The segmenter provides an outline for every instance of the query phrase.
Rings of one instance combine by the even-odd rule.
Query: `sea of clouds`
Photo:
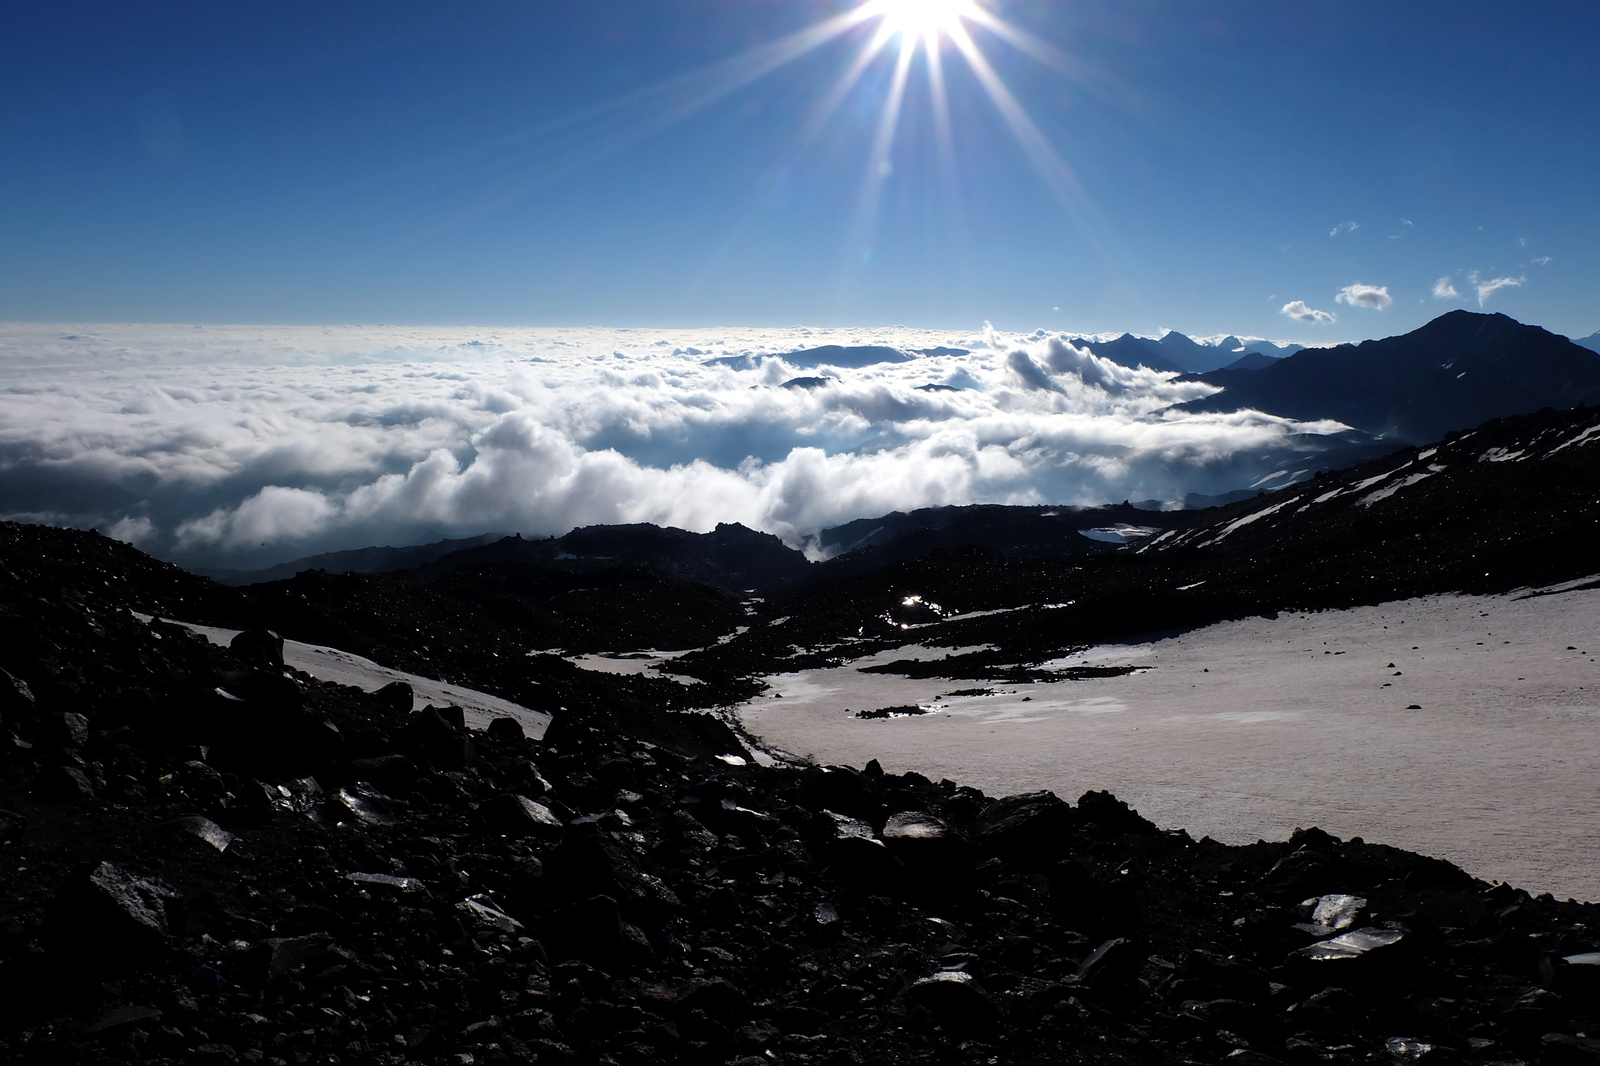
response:
[[[98,528],[163,557],[198,566],[260,566],[319,551],[503,531],[543,536],[598,523],[648,522],[704,531],[721,522],[741,522],[803,548],[820,529],[856,518],[933,505],[977,503],[1092,504],[1238,489],[1263,474],[1286,448],[1337,433],[1337,423],[1297,423],[1253,412],[1195,415],[1171,409],[1214,388],[1096,358],[1059,334],[956,333],[913,329],[497,329],[374,327],[67,326],[0,323],[0,518]],[[791,353],[824,345],[885,345],[907,350],[966,349],[853,368],[816,365]],[[795,378],[825,378],[813,387],[784,386]]]

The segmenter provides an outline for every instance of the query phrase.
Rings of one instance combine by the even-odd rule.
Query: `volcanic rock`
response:
[[[573,682],[550,708],[570,707],[540,740],[505,727],[468,732],[457,710],[428,709],[323,682],[140,616],[192,604],[205,621],[262,630],[246,604],[91,534],[0,527],[0,700],[7,743],[0,761],[0,834],[9,866],[0,882],[0,1062],[34,1063],[465,1063],[947,1063],[1587,1062],[1594,1049],[1600,922],[1592,907],[1477,881],[1444,862],[1307,828],[1287,840],[1234,847],[1157,829],[1114,796],[1091,792],[1073,806],[1046,792],[1001,798],[915,774],[721,758],[751,748],[722,721]],[[66,774],[74,801],[48,799]]]

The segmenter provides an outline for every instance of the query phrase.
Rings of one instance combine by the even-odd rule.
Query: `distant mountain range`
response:
[[[284,580],[306,570],[325,570],[332,574],[413,571],[428,580],[454,570],[506,563],[527,564],[579,572],[644,566],[666,577],[707,585],[734,594],[780,586],[806,573],[811,566],[804,554],[783,544],[777,537],[734,523],[719,524],[715,530],[704,534],[640,523],[579,528],[561,537],[525,539],[519,535],[494,534],[463,541],[446,541],[408,548],[374,548],[312,556],[256,572],[210,572],[206,575],[232,586]]]
[[[1302,345],[1292,343],[1283,345],[1260,339],[1245,341],[1233,335],[1198,341],[1176,331],[1170,331],[1158,339],[1127,334],[1105,341],[1090,337],[1076,338],[1074,343],[1098,356],[1131,368],[1142,365],[1150,369],[1190,374],[1201,374],[1224,368],[1260,369],[1304,349]]]
[[[1600,353],[1538,327],[1525,325],[1502,314],[1480,314],[1461,310],[1448,313],[1409,334],[1353,345],[1303,350],[1262,370],[1224,369],[1197,375],[1197,379],[1223,388],[1221,393],[1182,405],[1180,409],[1215,412],[1252,409],[1299,420],[1335,419],[1369,435],[1397,442],[1424,443],[1495,418],[1551,407],[1561,408],[1600,403]]]
[[[1587,337],[1575,340],[1574,343],[1600,353],[1600,331],[1597,332]]]
[[[1109,339],[1081,335],[1071,338],[1074,344],[1128,368],[1141,367],[1167,372],[1197,374],[1223,368],[1259,369],[1305,348],[1295,343],[1280,345],[1263,339],[1244,340],[1232,335],[1196,340],[1173,330],[1158,339],[1125,334]],[[970,354],[967,349],[944,347],[902,349],[884,345],[827,345],[778,355],[744,354],[704,359],[705,366],[722,366],[741,371],[759,368],[767,358],[780,358],[791,367],[811,369],[824,366],[847,369],[908,362],[920,357],[932,358]],[[814,387],[810,382],[824,383],[821,378],[797,378],[784,384],[796,387]]]

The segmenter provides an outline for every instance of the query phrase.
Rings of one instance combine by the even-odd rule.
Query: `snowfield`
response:
[[[1284,838],[1298,826],[1316,825],[1341,837],[1357,836],[1449,859],[1477,876],[1582,899],[1600,898],[1600,589],[1544,595],[1431,597],[1351,610],[1226,623],[1133,645],[1099,648],[1056,665],[1128,665],[1139,670],[1120,677],[1019,685],[923,680],[858,672],[859,664],[769,677],[770,691],[736,710],[747,728],[772,748],[857,767],[876,757],[887,770],[948,777],[998,795],[1046,788],[1072,800],[1088,789],[1109,789],[1158,823],[1231,843]],[[928,708],[927,714],[862,721],[854,712],[909,705]],[[975,688],[991,690],[985,695],[948,695]]]

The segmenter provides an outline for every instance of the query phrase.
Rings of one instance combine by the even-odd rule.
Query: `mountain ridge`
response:
[[[1600,402],[1600,355],[1536,326],[1527,326],[1502,314],[1481,314],[1461,310],[1450,312],[1405,335],[1330,348],[1306,349],[1260,370],[1223,370],[1197,375],[1193,379],[1222,387],[1220,394],[1178,405],[1179,411],[1222,412],[1249,408],[1299,420],[1334,419],[1377,437],[1422,444],[1495,418],[1543,408]]]

